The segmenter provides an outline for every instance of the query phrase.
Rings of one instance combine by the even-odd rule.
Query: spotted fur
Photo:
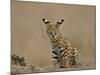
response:
[[[49,21],[43,18],[43,22],[46,24],[47,30],[46,30],[51,42],[52,47],[53,59],[53,64],[60,68],[66,68],[70,66],[76,65],[77,61],[76,63],[77,52],[76,48],[73,48],[71,44],[67,39],[63,37],[60,31],[60,29],[59,31],[61,24],[65,21],[63,19],[59,21],[55,24],[53,24]]]

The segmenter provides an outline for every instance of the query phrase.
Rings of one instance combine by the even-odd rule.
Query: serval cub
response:
[[[44,18],[42,20],[46,25],[47,29],[46,27],[47,30],[46,30],[51,42],[52,47],[53,59],[53,63],[56,67],[63,68],[71,67],[75,65],[76,65],[77,61],[76,60],[77,54],[78,56],[76,48],[73,48],[69,41],[65,38],[64,38],[60,32],[60,30],[59,30],[61,25],[64,21],[63,18],[60,22],[59,20],[56,24],[53,24],[49,21]]]

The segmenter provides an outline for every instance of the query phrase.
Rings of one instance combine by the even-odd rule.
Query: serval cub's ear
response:
[[[44,18],[41,20],[46,24],[52,23]]]
[[[56,26],[59,28],[64,21],[64,19],[61,19],[61,20],[57,22]]]

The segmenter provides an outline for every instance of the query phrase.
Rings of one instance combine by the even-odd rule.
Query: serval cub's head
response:
[[[57,40],[55,39],[59,38],[60,33],[59,30],[59,29],[61,25],[64,21],[63,19],[62,19],[55,24],[53,24],[49,21],[44,18],[41,20],[45,23],[46,27],[47,31],[46,29],[48,35],[51,40]]]

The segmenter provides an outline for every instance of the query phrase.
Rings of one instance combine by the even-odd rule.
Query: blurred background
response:
[[[33,64],[40,67],[44,67],[49,65],[52,64],[51,48],[51,44],[48,36],[46,32],[46,27],[44,23],[42,22],[42,18],[45,18],[49,20],[53,23],[55,23],[61,19],[64,19],[64,23],[62,25],[60,29],[64,37],[68,38],[68,39],[71,43],[73,47],[77,48],[79,52],[79,61],[86,63],[94,63],[93,65],[95,68],[96,52],[96,45],[95,41],[96,37],[95,38],[96,32],[95,33],[96,25],[96,11],[95,13],[96,8],[95,6],[91,6],[85,5],[87,6],[79,5],[61,4],[42,3],[34,2],[28,2],[18,1],[12,0],[11,9],[12,7],[11,14],[11,53],[14,54],[25,57],[27,65]]]

